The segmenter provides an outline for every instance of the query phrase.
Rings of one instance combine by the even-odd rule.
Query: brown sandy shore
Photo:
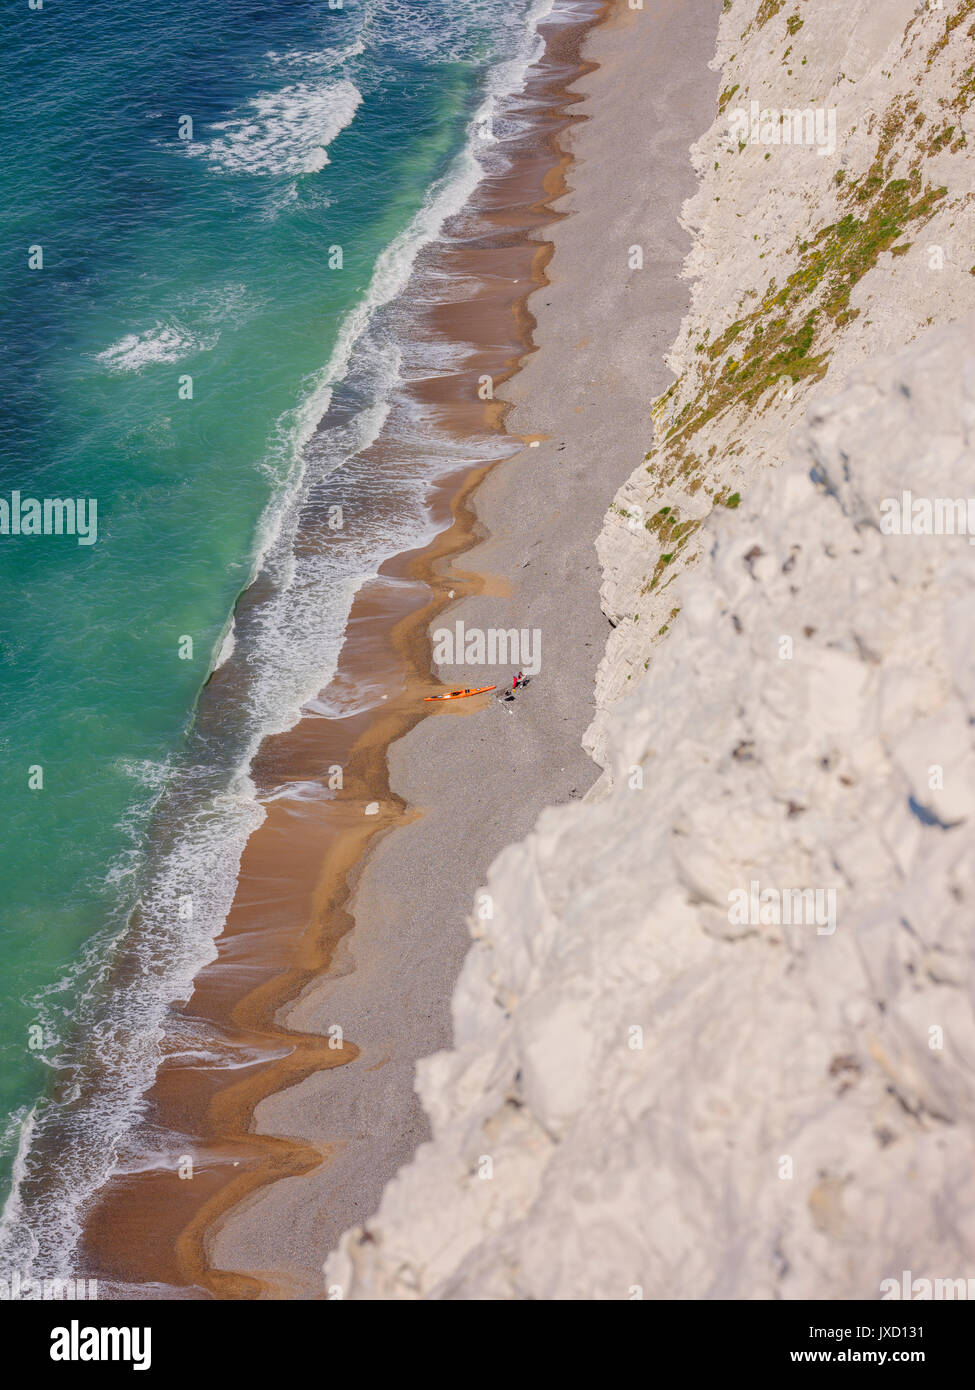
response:
[[[150,1103],[159,1131],[179,1135],[196,1165],[192,1182],[157,1166],[112,1179],[87,1219],[85,1265],[105,1279],[232,1297],[323,1297],[322,1262],[344,1228],[368,1220],[386,1183],[427,1134],[412,1084],[415,1061],[450,1042],[449,995],[470,940],[466,919],[490,861],[506,843],[527,833],[542,807],[585,793],[596,771],[580,748],[605,635],[593,543],[612,495],[650,443],[649,403],[668,383],[661,355],[675,335],[687,296],[678,276],[687,243],[678,221],[681,202],[694,188],[687,148],[713,115],[717,81],[708,70],[721,0],[656,0],[641,11],[610,0],[608,21],[591,28],[600,6],[580,0],[576,24],[546,30],[550,48],[524,94],[533,129],[507,176],[489,179],[418,271],[417,288],[432,284],[431,257],[467,279],[463,300],[425,303],[429,333],[472,344],[462,371],[414,384],[438,428],[474,441],[502,419],[477,399],[477,378],[505,379],[506,431],[538,443],[492,466],[446,474],[435,505],[449,528],[426,550],[398,557],[355,600],[335,687],[347,690],[361,677],[386,691],[380,706],[342,720],[311,717],[263,746],[253,776],[264,794],[293,781],[327,783],[330,768],[343,768],[343,789],[320,802],[277,797],[246,848],[235,901],[214,963],[201,973],[183,1014],[198,1035],[202,1020],[231,1052],[250,1045],[260,1061],[229,1074],[181,1060],[178,1016]],[[421,704],[434,691],[428,630],[440,625],[536,630],[541,634],[542,670],[512,706],[484,697],[447,708]],[[449,687],[510,680],[511,668],[455,666],[437,672]],[[644,269],[628,268],[632,245],[643,247]],[[377,467],[398,442],[379,438]]]

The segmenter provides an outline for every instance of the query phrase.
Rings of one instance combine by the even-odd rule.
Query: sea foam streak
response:
[[[327,148],[352,121],[363,97],[351,79],[299,82],[274,93],[262,93],[252,99],[240,115],[213,124],[209,129],[220,133],[208,142],[194,142],[186,146],[189,154],[205,157],[213,167],[224,173],[292,176],[319,171],[329,162]]]
[[[211,349],[217,341],[217,333],[207,336],[196,334],[177,321],[157,322],[152,328],[141,333],[128,334],[97,355],[97,360],[115,371],[138,371],[149,365],[159,363],[174,363],[195,353]]]
[[[232,282],[217,288],[193,295],[179,297],[149,329],[128,333],[95,356],[95,360],[115,372],[137,372],[150,365],[175,363],[195,354],[211,350],[219,340],[221,327],[235,328],[254,307],[255,297],[240,283]]]

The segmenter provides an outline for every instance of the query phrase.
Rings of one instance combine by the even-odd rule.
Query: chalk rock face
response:
[[[722,69],[719,115],[690,151],[701,182],[681,214],[694,237],[684,274],[692,282],[690,309],[667,359],[678,380],[654,405],[655,447],[620,490],[596,546],[603,572],[602,603],[615,624],[597,680],[597,712],[584,743],[599,764],[607,763],[606,721],[675,619],[672,576],[707,544],[706,519],[716,504],[746,489],[761,470],[781,465],[795,429],[824,392],[833,394],[862,363],[898,351],[932,326],[952,321],[975,309],[971,223],[975,114],[971,70],[975,10],[964,0],[935,9],[919,0],[796,0],[789,4],[732,0],[721,22],[715,65]]]
[[[975,1035],[971,928],[975,891],[975,550],[966,534],[925,534],[924,500],[967,498],[975,431],[975,321],[930,331],[902,353],[859,369],[842,392],[812,409],[783,468],[766,473],[735,508],[713,514],[702,560],[674,585],[682,614],[641,683],[607,715],[608,779],[599,799],[544,812],[530,838],[500,855],[489,876],[495,918],[481,924],[455,994],[456,1048],[421,1063],[418,1084],[435,1136],[389,1186],[368,1238],[347,1234],[327,1273],[349,1296],[375,1298],[879,1297],[883,1279],[964,1277],[975,1268]],[[884,533],[903,524],[906,507],[917,534]]]

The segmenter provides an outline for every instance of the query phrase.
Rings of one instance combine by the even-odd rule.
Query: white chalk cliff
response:
[[[655,446],[618,495],[598,544],[611,632],[587,744],[605,772],[585,801],[545,811],[531,836],[498,856],[487,881],[494,916],[479,922],[454,998],[455,1047],[421,1063],[417,1083],[434,1135],[392,1182],[367,1230],[347,1233],[326,1272],[347,1298],[878,1298],[885,1278],[975,1276],[975,936],[975,548],[966,534],[926,534],[925,501],[975,496],[975,249],[973,245],[975,0],[946,0],[941,11],[911,0],[732,0],[721,21],[722,111],[692,153],[702,181],[684,214],[694,234],[692,305],[670,359],[678,381],[654,408]],[[755,99],[761,108],[835,107],[836,151],[739,141],[729,123]],[[789,890],[817,890],[836,912],[790,924],[771,904]],[[908,493],[922,503],[913,534],[889,534]],[[732,910],[759,886],[766,910]]]

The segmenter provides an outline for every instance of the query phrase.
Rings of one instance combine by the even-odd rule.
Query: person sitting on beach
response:
[[[528,684],[529,678],[525,676],[521,670],[513,677],[511,687],[503,689],[496,698],[501,702],[509,703],[514,701],[514,692]]]

